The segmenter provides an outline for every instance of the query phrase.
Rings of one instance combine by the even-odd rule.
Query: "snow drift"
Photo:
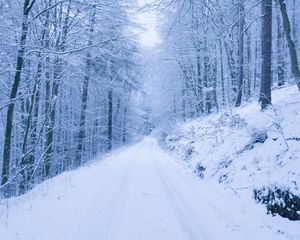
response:
[[[240,195],[246,192],[252,195],[259,202],[266,204],[269,212],[294,220],[300,220],[300,169],[299,165],[300,157],[300,122],[299,118],[300,108],[300,94],[295,85],[273,91],[273,99],[274,103],[267,111],[261,112],[257,102],[246,104],[240,108],[236,108],[189,122],[179,126],[165,140],[166,145],[174,154],[179,155],[185,161],[186,165],[190,167],[205,181],[212,181],[220,183]]]

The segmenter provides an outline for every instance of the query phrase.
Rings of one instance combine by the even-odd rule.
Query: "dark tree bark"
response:
[[[182,117],[183,121],[186,121],[187,120],[186,107],[186,88],[184,85],[182,88]]]
[[[226,55],[227,57],[227,62],[230,74],[232,89],[232,90],[235,94],[237,92],[236,81],[236,70],[235,61],[233,56],[233,52],[230,48],[229,44],[225,41],[224,43]]]
[[[24,135],[22,150],[21,166],[22,172],[21,170],[22,179],[20,185],[20,194],[22,194],[29,190],[32,186],[33,176],[33,167],[35,160],[35,151],[37,139],[38,118],[39,110],[40,88],[42,75],[43,61],[41,58],[41,53],[39,53],[38,56],[40,59],[37,67],[37,71],[35,77],[35,81],[32,94],[30,103],[29,112],[26,123],[26,127]],[[50,12],[47,10],[45,23],[43,25],[44,27],[42,31],[41,41],[41,45],[48,49],[49,45],[49,22]],[[48,4],[51,5],[51,0]]]
[[[295,44],[296,46],[298,41],[297,35],[298,31],[297,30],[296,15],[296,11],[297,7],[296,6],[296,0],[293,0],[292,5],[292,31],[293,39],[295,40]]]
[[[286,37],[289,50],[291,63],[292,71],[293,74],[297,84],[299,91],[300,89],[300,72],[299,68],[298,61],[297,53],[295,43],[292,36],[290,20],[289,19],[287,12],[285,0],[279,0],[280,8],[283,21],[283,25],[285,32]]]
[[[207,40],[205,36],[204,45],[204,70],[203,83],[205,94],[204,92],[205,107],[206,113],[209,114],[211,113],[212,106],[211,99],[211,91],[210,86],[211,88],[210,77],[210,60],[208,54],[207,44]]]
[[[28,156],[29,160],[27,160],[31,163],[35,163],[35,155],[36,147],[38,139],[38,118],[39,114],[40,94],[40,90],[42,78],[42,68],[45,68],[46,63],[49,68],[50,57],[46,57],[46,62],[41,59],[38,65],[37,73],[36,75],[37,83],[37,88],[35,93],[34,102],[33,116],[31,130],[32,134],[31,135],[30,145],[31,151]],[[49,31],[50,31],[49,26],[50,22],[49,19],[50,15],[50,11],[46,11],[46,17],[45,22],[43,25],[42,35],[41,40],[41,45],[46,49],[50,48],[49,47],[50,40]],[[47,95],[49,91],[49,99],[50,97],[50,76],[49,69],[45,72],[46,82],[46,86],[48,83],[49,87],[48,92],[46,92],[46,96]],[[52,3],[52,0],[48,3],[50,7]],[[46,105],[50,102],[46,101]],[[39,54],[39,57],[41,57],[41,54]],[[46,111],[46,115],[47,117],[47,113]]]
[[[259,54],[258,45],[258,40],[256,36],[255,41],[255,48],[254,63],[254,70],[253,85],[253,90],[255,91],[257,87],[258,71],[258,52]]]
[[[56,56],[54,62],[54,67],[52,87],[51,91],[50,102],[48,106],[49,111],[47,111],[46,118],[47,116],[46,133],[46,138],[44,160],[43,167],[44,175],[45,180],[50,177],[51,161],[53,154],[53,150],[54,130],[56,119],[56,108],[59,91],[60,84],[63,73],[63,60],[60,56]],[[66,40],[68,32],[68,27],[70,14],[71,2],[70,0],[68,2],[67,10],[63,21],[63,3],[60,4],[58,22],[57,26],[62,28],[55,29],[57,35],[56,50],[59,52],[63,52],[66,47]],[[48,91],[48,95],[50,92],[50,86],[48,84],[46,91]],[[46,83],[50,84],[50,82]]]
[[[89,49],[86,56],[86,73],[84,77],[83,85],[83,89],[81,101],[81,110],[79,127],[78,140],[74,164],[73,163],[73,168],[75,168],[81,165],[83,148],[85,136],[85,128],[86,114],[88,95],[88,91],[90,78],[91,62],[91,54],[90,49]],[[93,36],[95,19],[96,11],[96,6],[93,6],[93,8],[90,21],[89,32],[89,38],[88,45],[92,47],[93,41]]]
[[[26,121],[26,125],[24,133],[23,143],[22,146],[22,155],[20,163],[21,163],[21,170],[20,174],[22,178],[20,185],[20,194],[22,194],[29,190],[31,187],[31,179],[33,171],[34,160],[35,159],[31,157],[31,151],[33,151],[34,147],[32,145],[32,149],[28,149],[28,140],[30,137],[30,133],[35,131],[36,130],[32,131],[33,129],[33,123],[36,103],[36,97],[39,96],[39,89],[41,73],[42,64],[41,61],[38,65],[37,73],[36,74],[35,81],[31,98],[28,114]]]
[[[122,142],[125,143],[127,142],[127,119],[128,121],[127,117],[127,113],[128,111],[126,106],[125,105],[123,116],[123,129],[122,138]]]
[[[94,157],[97,154],[98,150],[98,146],[99,130],[98,132],[99,124],[99,119],[97,118],[98,116],[96,115],[93,125],[93,134],[92,141],[93,147],[92,149]]]
[[[21,81],[21,75],[23,67],[24,61],[24,55],[26,48],[26,43],[28,32],[28,17],[31,10],[36,0],[29,1],[31,0],[25,0],[23,7],[23,15],[21,35],[19,49],[17,54],[17,58],[16,69],[12,88],[10,94],[10,102],[8,106],[6,118],[6,125],[4,141],[3,161],[2,172],[2,176],[1,185],[7,184],[9,177],[10,160],[11,150],[11,142],[12,134],[13,122],[15,103],[15,99],[17,95],[19,86]]]
[[[200,100],[198,104],[197,105],[197,114],[200,115],[200,113],[203,113],[203,83],[201,75],[201,55],[200,46],[197,46],[196,53],[197,51],[197,92]]]
[[[283,29],[281,16],[280,15],[280,11],[278,3],[278,1],[279,0],[275,1],[276,5],[276,11],[277,31],[277,36],[276,40],[277,54],[276,59],[277,57],[277,72],[278,82],[278,86],[283,86],[285,83],[285,68],[284,49],[284,45],[283,41],[284,35]]]
[[[215,57],[214,62],[212,69],[212,84],[213,90],[212,88],[213,93],[212,91],[212,96],[217,112],[219,112],[219,107],[217,95],[217,60]]]
[[[56,111],[57,99],[59,91],[59,86],[60,80],[62,76],[62,60],[58,57],[56,57],[54,64],[54,73],[52,87],[52,92],[51,92],[49,112],[48,112],[46,117],[48,118],[46,129],[46,143],[45,147],[44,168],[43,166],[44,174],[44,178],[46,179],[49,177],[51,165],[51,161],[53,149],[54,130],[56,115]],[[48,89],[51,86],[47,86]]]
[[[245,1],[241,0],[239,4],[239,32],[238,61],[238,72],[237,91],[237,95],[235,105],[235,107],[239,107],[241,104],[242,97],[243,91],[244,70],[244,27],[245,23],[244,10],[244,2]]]
[[[224,39],[224,48],[225,50],[227,63],[229,70],[231,80],[232,90],[235,94],[237,92],[236,83],[236,69],[235,60],[233,56],[233,52],[232,49],[229,44],[230,40]],[[221,24],[222,26],[226,26],[224,19],[223,13],[222,12],[220,18]],[[217,4],[221,10],[220,2],[221,1],[217,0]],[[231,35],[231,34],[229,30],[227,30],[229,35],[230,37]],[[234,7],[235,4],[236,3],[232,2]],[[222,53],[221,56],[222,58]]]
[[[271,71],[272,61],[271,63],[272,51],[272,0],[263,0],[262,3],[262,17],[263,15],[262,24],[262,60],[261,77],[261,81],[260,96],[261,106],[262,110],[266,109],[271,103],[271,86],[272,78],[271,80],[272,75]]]
[[[252,63],[251,46],[251,32],[247,32],[247,39],[246,43],[247,47],[247,76],[245,90],[246,99],[249,100],[250,96],[251,98],[252,91],[251,93],[252,77]]]
[[[107,148],[109,152],[112,148],[113,129],[113,96],[111,88],[108,93],[108,118],[107,133],[108,143]]]
[[[225,91],[225,87],[224,70],[223,53],[222,43],[220,39],[219,41],[219,45],[220,57],[220,73],[221,81],[222,97],[222,105],[225,106],[226,102]]]

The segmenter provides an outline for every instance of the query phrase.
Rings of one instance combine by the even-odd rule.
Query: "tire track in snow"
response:
[[[209,235],[207,231],[200,222],[198,218],[194,212],[190,208],[189,204],[187,204],[180,194],[171,182],[169,178],[167,178],[165,173],[163,173],[162,168],[156,164],[156,172],[160,179],[168,200],[179,220],[181,224],[183,229],[186,233],[189,236],[190,240],[197,240],[202,239],[209,240],[213,239]]]
[[[193,198],[197,198],[198,204],[194,207],[206,206],[206,210],[211,213],[208,215],[212,216],[213,215],[215,219],[220,219],[219,223],[220,222],[227,223],[223,227],[231,229],[233,231],[239,232],[240,236],[239,239],[245,239],[250,240],[253,238],[248,236],[253,232],[246,229],[244,225],[240,224],[237,220],[230,217],[230,214],[226,214],[223,208],[220,208],[220,206],[216,206],[212,204],[212,200],[208,200],[206,196],[200,190],[197,186],[197,181],[192,182],[195,179],[191,179],[191,175],[187,176],[184,174],[183,169],[178,168],[175,163],[171,158],[171,156],[163,152],[166,157],[162,164],[161,169],[166,169],[166,166],[170,166],[169,167],[177,172],[171,176],[177,177],[176,182],[181,182],[182,184],[188,191]],[[217,193],[213,196],[221,198],[223,196]],[[165,175],[168,176],[170,175],[169,172],[165,172]],[[232,211],[237,211],[233,207]],[[172,182],[169,176],[169,181]],[[214,190],[214,194],[215,192],[217,190]],[[162,151],[161,149],[158,150]],[[174,182],[175,178],[173,181]],[[172,185],[175,186],[177,185]]]
[[[128,184],[130,178],[131,178],[135,163],[136,159],[131,161],[129,163],[123,178],[122,179],[120,186],[118,188],[116,195],[112,201],[112,204],[109,206],[107,206],[109,211],[109,213],[104,215],[109,216],[110,216],[110,218],[108,222],[108,226],[106,227],[105,234],[105,239],[109,239],[109,235],[116,221],[115,221],[118,210],[118,205],[121,199],[122,199],[122,195],[124,194]]]

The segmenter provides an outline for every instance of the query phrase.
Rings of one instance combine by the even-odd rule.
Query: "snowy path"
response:
[[[77,171],[66,173],[39,186],[27,195],[20,198],[0,202],[0,239],[53,240],[91,240],[95,239],[108,240],[215,240],[224,239],[237,240],[250,239],[281,239],[271,231],[265,231],[253,215],[249,224],[249,216],[241,214],[230,201],[222,201],[222,195],[200,183],[199,179],[187,173],[162,151],[155,140],[151,138],[147,138],[141,142],[117,153],[104,161],[92,164]]]

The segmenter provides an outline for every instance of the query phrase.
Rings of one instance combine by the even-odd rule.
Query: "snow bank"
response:
[[[165,139],[165,143],[168,149],[172,151],[174,155],[179,156],[183,159],[186,166],[193,169],[203,181],[212,184],[221,183],[224,188],[232,190],[236,194],[242,199],[243,197],[245,205],[249,203],[249,199],[254,203],[254,189],[274,189],[279,188],[288,191],[296,196],[300,196],[300,94],[296,86],[291,86],[273,91],[273,106],[265,112],[261,112],[259,103],[255,102],[245,105],[239,108],[233,108],[223,112],[198,119],[176,126],[171,134]],[[300,229],[298,235],[300,240]]]

